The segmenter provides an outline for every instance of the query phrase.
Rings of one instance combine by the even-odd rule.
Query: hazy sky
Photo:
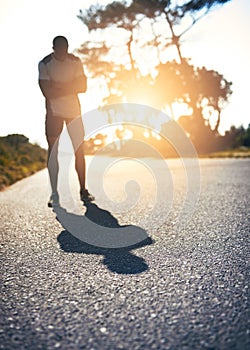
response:
[[[70,51],[78,47],[86,38],[87,30],[76,16],[80,8],[87,7],[94,0],[45,0],[41,1],[23,0],[0,0],[0,30],[1,54],[0,77],[1,101],[0,107],[1,115],[1,124],[0,135],[2,136],[12,133],[21,133],[29,137],[31,142],[37,142],[46,147],[44,132],[44,101],[37,84],[38,74],[38,62],[46,55],[52,51],[52,38],[58,34],[64,35],[69,39]],[[187,40],[182,49],[185,54],[190,57],[195,64],[216,70],[224,75],[226,79],[233,82],[233,94],[228,105],[222,113],[222,131],[228,129],[233,124],[238,126],[242,124],[246,127],[250,121],[249,102],[250,64],[250,47],[249,43],[250,27],[250,0],[233,0],[227,4],[218,8],[198,23],[186,36]],[[82,108],[83,112],[96,108],[95,91],[89,90],[87,96],[83,96]]]

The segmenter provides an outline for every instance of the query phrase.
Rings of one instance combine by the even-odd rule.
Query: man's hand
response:
[[[82,93],[86,92],[87,86],[87,79],[85,75],[82,75],[75,79],[71,82],[67,83],[63,83],[59,86],[58,87],[62,89],[63,89],[71,94],[75,94]]]

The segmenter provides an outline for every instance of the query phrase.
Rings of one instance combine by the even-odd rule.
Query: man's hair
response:
[[[62,36],[56,36],[53,40],[53,47],[55,47],[59,45],[63,44],[67,46],[68,46],[68,39],[67,41],[66,37]]]

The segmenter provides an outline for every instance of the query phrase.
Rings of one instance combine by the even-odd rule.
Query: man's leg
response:
[[[77,118],[72,120],[67,120],[66,123],[69,135],[71,139],[74,150],[75,156],[75,168],[78,176],[80,187],[80,196],[83,201],[93,201],[95,197],[91,195],[86,188],[86,165],[84,147],[84,138],[85,134],[82,120],[81,116]]]
[[[83,191],[86,187],[86,168],[84,150],[84,129],[81,116],[75,119],[70,119],[66,121],[66,123],[69,135],[70,136],[74,151],[75,155],[75,167],[78,177],[81,191],[82,189]]]
[[[57,192],[58,176],[59,169],[58,156],[58,142],[59,144],[58,138],[49,137],[47,138],[48,146],[48,155],[47,164],[49,175],[52,193],[53,193]]]
[[[84,151],[84,144],[83,142],[75,152],[75,166],[79,181],[81,190],[84,189],[86,189],[86,165]]]
[[[48,155],[47,164],[49,175],[52,193],[52,197],[57,195],[58,174],[59,170],[58,155],[58,151],[59,137],[62,131],[63,127],[63,119],[58,117],[50,116],[52,115],[47,115],[46,118],[46,136],[48,144]]]

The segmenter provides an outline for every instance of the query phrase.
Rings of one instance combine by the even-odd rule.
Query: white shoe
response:
[[[52,193],[48,202],[48,207],[50,207],[50,208],[55,206],[59,206],[60,205],[59,200],[59,194],[56,192],[52,192]]]

